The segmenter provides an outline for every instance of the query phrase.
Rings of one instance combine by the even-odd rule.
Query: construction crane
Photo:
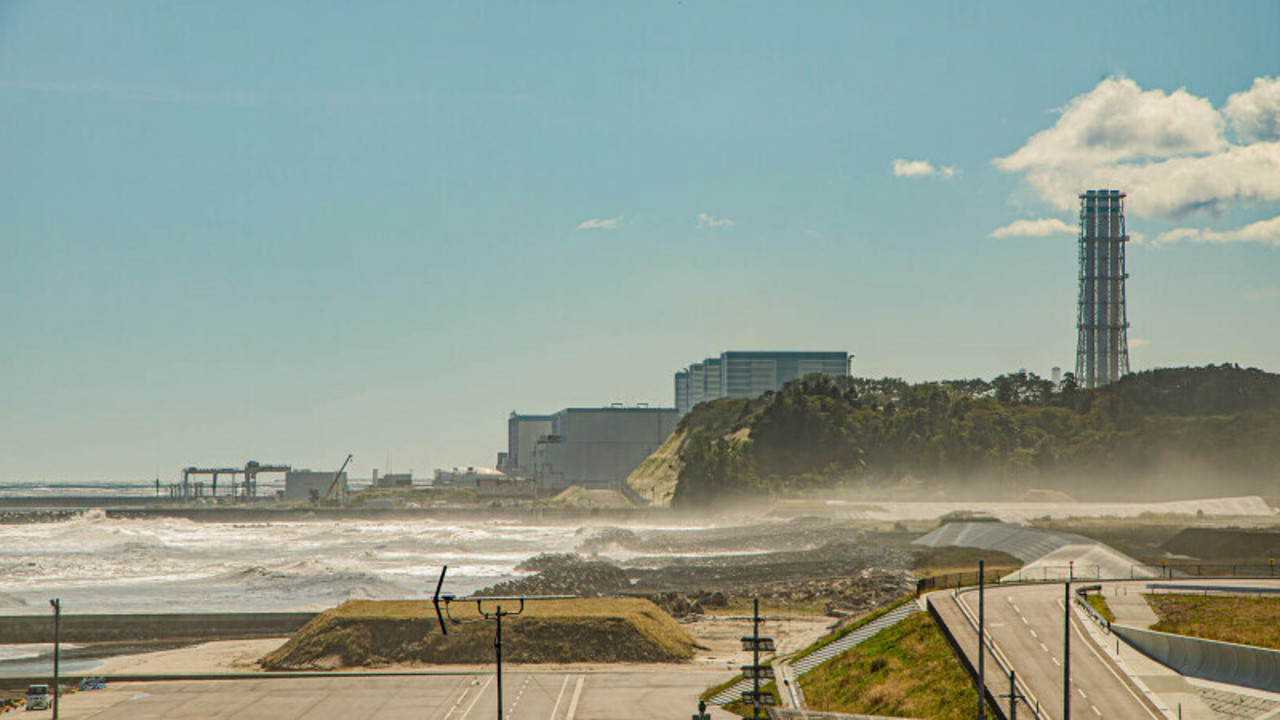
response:
[[[347,466],[353,458],[353,454],[349,454],[339,469],[335,474],[331,483],[323,498],[325,500],[329,499],[337,486],[342,474]]]

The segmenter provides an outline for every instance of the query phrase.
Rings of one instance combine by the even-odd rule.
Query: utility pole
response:
[[[979,576],[978,583],[979,591],[978,636],[977,693],[977,700],[978,704],[977,713],[978,720],[985,720],[985,626],[984,622],[985,588],[985,561],[979,559]]]
[[[575,596],[564,595],[546,596],[472,596],[457,598],[449,594],[440,594],[447,568],[447,564],[442,569],[433,598],[433,602],[441,630],[443,635],[447,635],[446,615],[453,624],[462,624],[462,621],[455,620],[449,613],[450,604],[455,601],[474,602],[478,613],[483,620],[493,620],[495,624],[495,638],[494,643],[496,666],[497,718],[501,720],[504,716],[502,666],[502,617],[518,615],[524,611],[526,601],[541,600],[574,599]],[[516,610],[504,610],[502,606],[503,602],[519,604]],[[444,606],[443,613],[440,606],[443,600]],[[486,609],[486,603],[490,604],[491,609]]]
[[[752,665],[741,667],[744,678],[753,679],[753,689],[742,693],[742,699],[753,704],[753,720],[759,720],[761,705],[774,705],[774,695],[760,691],[760,679],[771,679],[775,677],[772,666],[760,664],[760,652],[775,652],[773,639],[759,635],[760,618],[758,596],[753,601],[753,635],[741,638],[743,650],[752,652]]]
[[[1067,581],[1064,585],[1064,647],[1063,670],[1063,720],[1070,720],[1070,705],[1071,701],[1070,682],[1070,608],[1071,604],[1070,587],[1071,583]]]
[[[1011,669],[1009,672],[1009,678],[1010,688],[1008,694],[1003,694],[1000,696],[1009,698],[1009,720],[1016,720],[1017,704],[1017,700],[1025,700],[1025,696],[1018,693],[1016,683],[1016,671]]]
[[[60,599],[49,600],[54,612],[54,645],[53,668],[53,720],[59,719],[59,701],[60,669],[59,665],[60,655]]]

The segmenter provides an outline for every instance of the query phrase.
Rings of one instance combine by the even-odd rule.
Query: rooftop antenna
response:
[[[447,636],[448,632],[445,617],[453,625],[468,624],[492,619],[495,623],[495,638],[494,642],[496,665],[497,695],[497,719],[502,720],[504,711],[502,685],[502,617],[519,615],[524,611],[526,601],[574,599],[578,596],[568,595],[513,596],[469,596],[458,598],[451,594],[442,594],[441,591],[447,569],[446,564],[442,569],[433,598],[433,603],[442,634]],[[455,602],[474,602],[480,618],[466,621],[456,620],[450,613],[450,605]],[[504,602],[509,607],[513,604],[517,604],[516,610],[503,609]],[[440,606],[443,601],[443,612]]]

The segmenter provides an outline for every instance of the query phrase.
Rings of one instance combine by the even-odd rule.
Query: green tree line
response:
[[[697,405],[680,423],[685,435],[674,503],[685,506],[704,505],[729,496],[796,493],[847,485],[885,488],[918,486],[924,492],[951,492],[975,488],[1004,493],[1035,487],[1117,499],[1221,495],[1239,492],[1274,492],[1280,477],[1280,375],[1228,364],[1198,368],[1159,369],[1132,374],[1096,391],[1079,388],[1071,375],[1058,384],[1028,373],[1005,374],[990,381],[975,379],[911,384],[898,379],[871,379],[810,375],[754,400],[722,399]]]

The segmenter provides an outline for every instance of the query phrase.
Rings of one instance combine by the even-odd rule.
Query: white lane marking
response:
[[[1020,616],[1020,618],[1024,624],[1028,626],[1030,625],[1028,620],[1024,617]]]
[[[1051,656],[1051,659],[1055,666],[1059,666],[1061,665],[1059,661],[1055,658]]]
[[[1083,689],[1084,688],[1078,688],[1078,691],[1082,698],[1087,700],[1089,698],[1088,697]]]
[[[1091,705],[1091,709],[1094,714],[1100,717],[1101,717],[1101,713],[1096,706],[1097,705]]]
[[[506,710],[505,715],[509,715],[513,714],[515,709],[518,705],[532,677],[527,675],[525,680],[512,703]]]
[[[565,720],[574,720],[578,704],[583,688],[585,680],[585,676],[579,676],[568,710],[566,714]]]
[[[1150,716],[1159,720],[1163,720],[1163,715],[1151,708],[1130,684],[1103,656],[1095,646],[1093,641],[1079,626],[1079,618],[1071,617],[1071,626],[1091,652],[1098,660],[1113,676]]]
[[[461,720],[466,720],[484,693],[495,677],[495,675],[491,675],[486,678],[486,680],[469,705],[466,710],[461,716]]]
[[[559,708],[570,678],[566,674],[550,715],[548,720],[554,720]]]
[[[1032,637],[1038,639],[1038,635],[1034,629],[1030,629],[1030,633]]]
[[[1039,644],[1043,651],[1047,653],[1049,652],[1049,650],[1046,645],[1042,642],[1039,643]]]

